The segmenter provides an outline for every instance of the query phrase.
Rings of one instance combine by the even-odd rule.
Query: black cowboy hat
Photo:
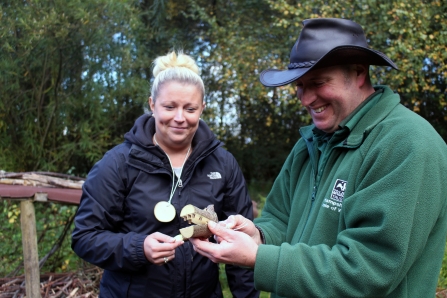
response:
[[[384,54],[378,51],[369,48],[362,27],[358,24],[347,19],[327,18],[303,20],[303,28],[298,39],[291,51],[290,56],[290,63],[287,70],[268,69],[263,71],[260,75],[260,80],[263,85],[271,87],[286,85],[298,79],[312,69],[336,65],[351,64],[362,64],[388,66],[398,69],[394,62]]]

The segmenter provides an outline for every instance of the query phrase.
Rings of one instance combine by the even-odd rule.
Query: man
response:
[[[260,79],[265,86],[280,86],[295,82],[298,97],[311,115],[314,124],[300,129],[302,137],[293,148],[271,190],[260,218],[255,220],[256,225],[239,215],[230,217],[218,226],[210,222],[209,226],[219,244],[215,244],[199,239],[192,239],[196,251],[215,262],[228,263],[254,268],[255,287],[259,290],[271,292],[274,297],[434,297],[445,245],[447,229],[447,145],[428,122],[399,103],[399,96],[386,86],[372,86],[369,75],[369,64],[398,68],[385,54],[368,47],[362,28],[357,23],[343,19],[312,19],[306,21],[299,37],[291,52],[288,70],[265,70]]]

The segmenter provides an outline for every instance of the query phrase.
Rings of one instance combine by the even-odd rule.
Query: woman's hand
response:
[[[154,264],[161,266],[175,258],[175,249],[184,243],[184,241],[178,241],[174,238],[164,234],[157,232],[149,235],[145,238],[143,246],[145,256],[147,260]]]

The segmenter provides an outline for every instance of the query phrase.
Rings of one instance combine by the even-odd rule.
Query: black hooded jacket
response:
[[[167,155],[157,146],[153,144],[152,137],[155,132],[155,122],[151,116],[146,114],[137,119],[133,127],[125,136],[125,141],[107,152],[101,160],[94,165],[85,181],[80,205],[75,218],[75,228],[72,234],[72,248],[83,259],[104,269],[99,296],[107,298],[144,297],[222,297],[219,279],[219,267],[208,259],[196,253],[189,241],[177,248],[175,258],[162,266],[153,265],[144,256],[143,243],[146,236],[157,231],[172,236],[179,235],[179,229],[188,226],[188,223],[179,217],[180,211],[188,203],[203,209],[212,203],[220,221],[226,219],[229,215],[240,214],[252,220],[252,206],[241,170],[232,154],[225,150],[205,123],[201,121],[192,143],[193,151],[184,165],[182,176],[183,186],[177,188],[171,202],[174,206],[177,214],[174,220],[168,223],[158,222],[154,216],[154,205],[160,201],[168,201],[171,190],[173,173]],[[259,297],[259,292],[254,289],[253,272],[243,268],[227,265],[226,269],[228,282],[234,297]]]

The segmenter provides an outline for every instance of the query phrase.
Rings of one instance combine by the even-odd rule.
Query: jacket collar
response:
[[[126,141],[131,144],[129,155],[128,163],[133,166],[148,172],[162,170],[164,167],[170,171],[170,166],[169,161],[165,153],[154,145],[152,141],[152,137],[155,132],[155,120],[150,114],[144,114],[137,119],[133,127],[125,136]],[[184,166],[185,175],[194,163],[195,164],[210,154],[219,147],[223,145],[216,137],[204,121],[200,120],[198,128],[192,142],[193,151]]]

